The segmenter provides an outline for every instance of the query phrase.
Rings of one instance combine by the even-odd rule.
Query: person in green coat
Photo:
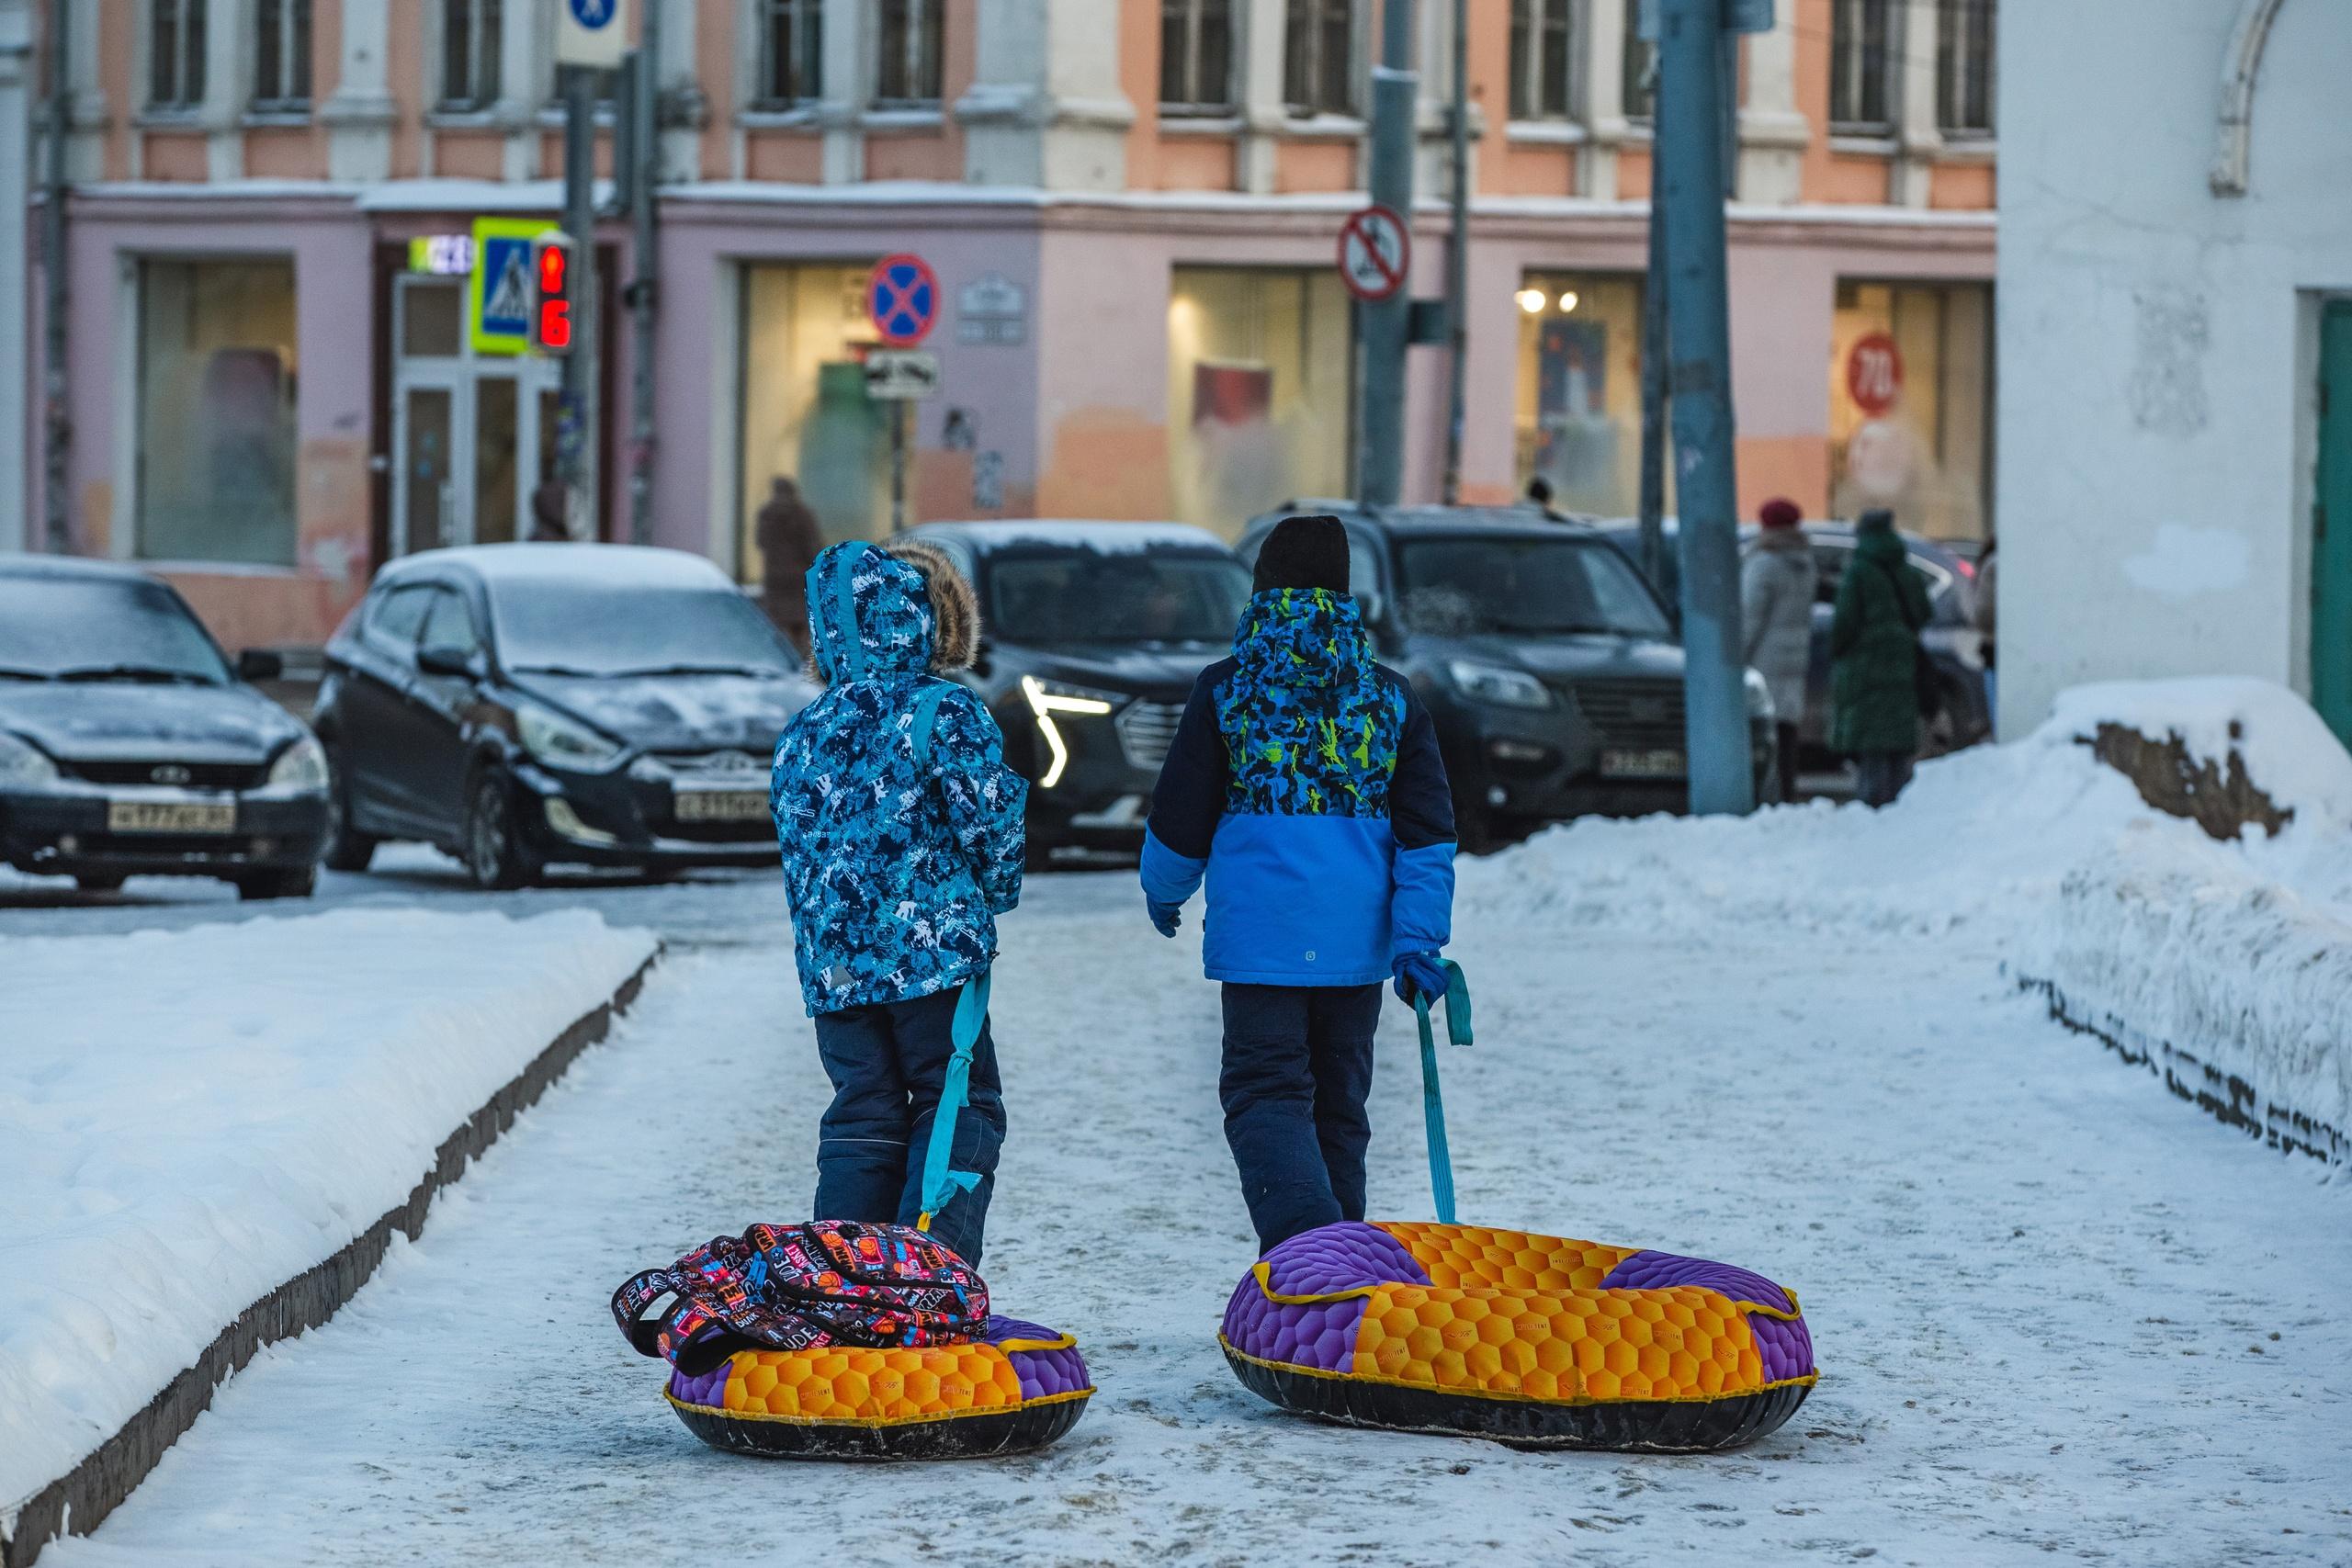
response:
[[[1839,583],[1830,633],[1833,709],[1831,748],[1857,759],[1860,801],[1875,808],[1894,801],[1910,779],[1919,744],[1919,711],[1917,679],[1919,631],[1929,623],[1931,612],[1925,581],[1910,562],[1889,510],[1878,509],[1864,513],[1858,523],[1856,546]]]

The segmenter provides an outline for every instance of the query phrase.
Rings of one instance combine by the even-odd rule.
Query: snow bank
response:
[[[74,1467],[151,1400],[251,1303],[338,1251],[411,1194],[445,1139],[568,1027],[610,998],[655,950],[648,932],[610,929],[592,911],[529,918],[401,910],[341,910],[326,914],[116,936],[11,939],[0,950],[0,1149],[6,1149],[7,1200],[0,1208],[0,1517]]]
[[[2073,687],[2060,694],[2042,732],[2088,741],[2103,725],[2120,725],[2155,740],[2177,738],[2193,759],[2213,763],[2223,773],[2234,752],[2251,782],[2301,824],[2352,828],[2352,754],[2348,754],[2309,705],[2290,691],[2271,682],[2248,678],[2208,677],[2156,681],[2099,682]]]

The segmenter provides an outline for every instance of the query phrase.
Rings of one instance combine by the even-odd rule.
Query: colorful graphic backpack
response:
[[[665,1269],[647,1270],[627,1280],[614,1294],[610,1307],[621,1330],[639,1354],[664,1358],[688,1377],[703,1376],[740,1349],[793,1350],[839,1345],[871,1348],[967,1343],[985,1328],[990,1313],[987,1287],[978,1273],[954,1252],[911,1226],[816,1220],[798,1225],[753,1224],[741,1236],[721,1235]],[[676,1302],[653,1318],[646,1309],[672,1295]]]

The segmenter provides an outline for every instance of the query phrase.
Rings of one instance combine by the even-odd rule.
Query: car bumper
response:
[[[748,774],[695,781],[643,776],[621,769],[607,774],[580,774],[529,765],[517,769],[516,825],[532,850],[545,861],[609,867],[772,867],[779,860],[775,830],[766,807],[767,782],[763,775]],[[688,817],[681,798],[692,795],[714,800],[723,796],[750,809],[756,796],[757,814],[732,818]]]
[[[170,875],[230,876],[244,871],[300,869],[317,863],[330,826],[325,795],[255,791],[240,794],[84,785],[63,790],[0,794],[0,860],[29,874],[62,875]],[[234,805],[234,825],[227,831],[116,831],[108,826],[111,801],[134,801],[153,805]]]
[[[1446,757],[1457,800],[1474,803],[1501,818],[1538,821],[1561,820],[1587,815],[1632,816],[1688,810],[1690,780],[1682,769],[1614,774],[1605,770],[1603,757],[1611,749],[1572,733],[1539,734],[1529,728],[1488,728],[1477,733],[1458,734]],[[1750,772],[1760,800],[1774,781],[1776,736],[1771,723],[1749,721]],[[1682,751],[1680,744],[1654,750]]]

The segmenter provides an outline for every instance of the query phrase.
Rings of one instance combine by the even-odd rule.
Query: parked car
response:
[[[1682,654],[1668,611],[1643,577],[1596,530],[1577,522],[1547,520],[1525,508],[1363,508],[1351,502],[1302,501],[1252,521],[1238,549],[1250,561],[1279,519],[1300,510],[1336,513],[1350,531],[1351,584],[1382,659],[1408,676],[1431,713],[1455,798],[1458,833],[1464,847],[1477,852],[1505,843],[1546,822],[1589,814],[1631,815],[1688,807]],[[1770,699],[1760,677],[1747,672],[1751,758],[1759,794],[1777,785]]]
[[[1940,710],[1923,728],[1923,753],[1934,757],[1988,739],[1993,726],[1984,687],[1984,638],[1974,624],[1973,564],[1949,547],[1907,533],[1903,535],[1911,564],[1927,581],[1933,615],[1920,639],[1938,669],[1942,695]],[[1831,719],[1829,630],[1838,588],[1856,541],[1852,527],[1837,522],[1804,524],[1818,572],[1805,714],[1800,730],[1806,766],[1834,765],[1827,743]],[[1638,523],[1622,518],[1600,525],[1603,533],[1638,566],[1641,557]],[[1669,604],[1679,604],[1679,558],[1669,547],[1659,590]],[[1750,525],[1741,528],[1742,552],[1752,547],[1757,530]],[[1675,538],[1675,519],[1665,520],[1668,544]]]
[[[1026,824],[1032,861],[1041,864],[1057,846],[1071,845],[1124,852],[1139,848],[1153,789],[1194,681],[1204,667],[1227,654],[1249,594],[1250,576],[1226,545],[1204,530],[1170,524],[1023,521],[939,524],[915,529],[910,537],[940,548],[973,583],[980,605],[981,653],[965,679],[994,714],[1004,734],[1008,763],[1032,782]]]
[[[363,869],[381,840],[421,840],[457,854],[477,886],[508,888],[533,881],[550,862],[655,870],[773,863],[776,851],[765,789],[774,745],[784,724],[814,695],[797,656],[731,581],[707,561],[677,550],[593,544],[514,544],[429,550],[390,564],[328,645],[314,718],[333,773],[335,832],[325,861],[335,869]]]
[[[277,655],[252,649],[232,664],[177,592],[164,581],[127,567],[80,559],[0,557],[0,858],[28,874],[72,875],[85,890],[114,891],[131,874],[201,875],[230,880],[246,899],[308,896],[328,826],[327,768],[319,744],[301,723],[244,682],[278,674]]]

